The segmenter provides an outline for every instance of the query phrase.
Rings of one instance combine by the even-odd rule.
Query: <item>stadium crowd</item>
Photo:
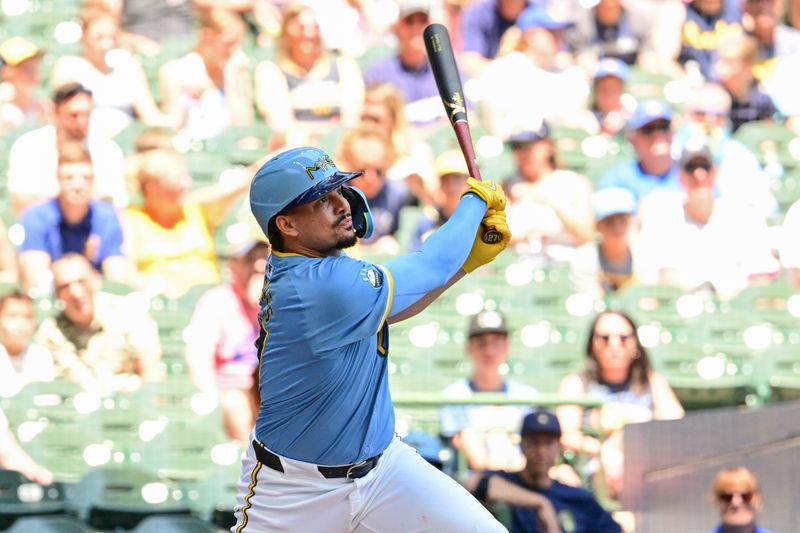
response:
[[[352,184],[363,191],[374,215],[374,234],[347,253],[376,260],[415,249],[454,212],[469,174],[445,116],[421,34],[432,21],[447,25],[463,77],[473,136],[484,177],[503,183],[509,200],[508,218],[513,240],[500,265],[485,267],[480,306],[459,314],[455,345],[471,362],[434,382],[444,401],[490,391],[519,400],[519,405],[442,405],[434,436],[451,458],[445,466],[481,499],[511,504],[513,531],[556,531],[619,531],[588,490],[613,511],[624,484],[622,433],[625,423],[681,418],[685,408],[660,366],[664,332],[677,322],[692,334],[690,321],[706,311],[663,318],[653,341],[650,301],[638,306],[630,295],[645,287],[661,298],[695,297],[700,306],[734,307],[748,291],[778,287],[787,296],[800,289],[800,76],[800,2],[788,0],[230,0],[74,0],[52,3],[51,13],[4,13],[0,22],[0,136],[0,190],[0,464],[43,484],[72,480],[32,442],[53,431],[74,431],[79,420],[30,415],[31,397],[52,383],[74,382],[73,411],[100,419],[102,410],[139,409],[140,421],[158,417],[158,396],[193,390],[192,404],[167,406],[187,413],[176,431],[205,425],[209,434],[247,446],[257,403],[256,312],[270,247],[250,213],[245,197],[254,171],[273,154],[290,147],[309,145],[326,148],[341,169],[365,171]],[[559,303],[577,294],[591,305],[579,321],[564,315],[562,336],[579,339],[564,346],[579,365],[532,380],[510,371],[550,351],[515,334],[532,317],[559,321],[534,299],[559,287]],[[730,470],[713,484],[724,515],[728,507],[758,509],[758,484],[747,470]],[[551,412],[534,408],[538,392],[592,398],[596,407],[559,406]],[[393,350],[399,369],[417,346],[402,341]],[[738,493],[725,487],[741,478],[753,486]],[[24,18],[38,19],[37,31],[18,31]],[[81,393],[98,399],[82,413]],[[800,362],[800,342],[788,355]]]

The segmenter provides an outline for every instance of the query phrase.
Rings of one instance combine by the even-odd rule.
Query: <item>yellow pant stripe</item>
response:
[[[248,522],[247,510],[251,507],[250,499],[254,496],[255,488],[257,484],[257,476],[262,466],[261,462],[257,462],[251,474],[251,478],[252,482],[249,486],[249,492],[245,499],[245,504],[241,509],[243,520],[241,525],[237,528],[236,533],[241,533],[244,529]]]

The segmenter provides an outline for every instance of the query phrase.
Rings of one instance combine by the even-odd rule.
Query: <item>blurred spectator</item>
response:
[[[399,246],[394,236],[399,228],[399,217],[402,207],[410,204],[412,200],[405,185],[401,182],[388,180],[386,172],[395,160],[395,154],[390,143],[373,131],[360,129],[347,132],[343,138],[339,148],[338,160],[342,168],[351,171],[363,171],[362,175],[349,183],[362,191],[368,200],[374,223],[374,229],[371,238],[360,241],[361,245],[370,247],[379,253],[387,253],[391,254],[399,252]]]
[[[8,235],[8,230],[4,222],[0,218],[0,284],[15,284],[18,280],[18,275],[17,254],[14,246],[10,241]]]
[[[193,286],[220,282],[214,246],[213,232],[225,218],[234,204],[248,191],[251,173],[235,171],[223,173],[218,183],[189,192],[193,180],[182,155],[166,150],[154,150],[142,154],[137,174],[143,205],[129,208],[122,215],[128,256],[135,262],[140,282],[149,293],[161,293],[177,298]]]
[[[52,355],[43,347],[31,342],[36,326],[33,300],[21,291],[14,291],[0,296],[0,396],[11,396],[15,394],[28,383],[34,381],[49,381],[53,379],[54,372]]]
[[[157,325],[147,313],[144,306],[139,307],[125,297],[100,292],[100,276],[84,256],[70,252],[52,264],[55,294],[63,308],[60,313],[43,321],[34,338],[53,354],[56,375],[77,382],[88,391],[104,395],[134,390],[144,382],[158,381],[163,378],[164,369],[161,360],[161,349]]]
[[[269,247],[267,242],[249,239],[244,242],[232,245],[228,251],[227,265],[230,275],[230,283],[217,286],[206,292],[198,301],[188,328],[186,351],[186,357],[192,380],[201,390],[219,394],[227,433],[231,438],[247,444],[255,421],[250,405],[250,390],[253,385],[253,373],[259,361],[255,345],[259,330],[257,318]]]
[[[800,199],[791,205],[784,218],[783,222],[779,247],[779,253],[782,266],[788,273],[790,279],[793,283],[795,287],[800,287],[800,242],[797,238],[800,233]]]
[[[264,119],[280,137],[292,144],[299,140],[288,136],[300,135],[315,141],[329,131],[335,124],[340,123],[347,127],[358,123],[364,98],[364,87],[362,75],[357,63],[348,57],[331,53],[324,48],[317,19],[312,8],[299,3],[291,2],[284,5],[282,28],[275,62],[266,60],[257,65],[255,73],[256,101],[258,108]]]
[[[584,61],[595,60],[606,57],[619,59],[629,65],[636,64],[639,53],[652,51],[653,46],[651,42],[654,35],[652,28],[655,22],[653,15],[657,12],[651,2],[646,10],[635,2],[624,2],[620,0],[599,0],[588,4],[594,6],[587,9],[583,6],[587,2],[578,2],[571,10],[575,26],[569,33],[568,38],[576,53]],[[627,4],[632,4],[634,9],[629,8]]]
[[[472,2],[472,0],[443,0],[442,4],[443,12],[443,19],[442,23],[448,28],[452,47],[455,56],[459,58],[464,49],[464,41],[462,32],[463,18],[463,14],[466,9]]]
[[[726,468],[719,471],[713,482],[713,494],[720,516],[720,525],[707,533],[715,533],[742,532],[755,533],[773,533],[772,531],[756,525],[757,514],[762,510],[761,492],[758,481],[752,472],[742,466],[731,468]]]
[[[126,33],[145,38],[159,43],[172,39],[185,39],[190,36],[194,28],[194,20],[192,10],[193,4],[197,4],[196,0],[171,0],[167,2],[160,0],[105,0],[112,10],[118,17]]]
[[[147,125],[161,125],[164,119],[151,93],[144,70],[128,51],[121,49],[119,45],[120,28],[115,18],[108,12],[83,19],[82,46],[82,56],[62,55],[54,64],[50,80],[51,87],[59,87],[75,81],[91,91],[95,105],[91,117],[92,128],[104,135],[114,137],[135,119]]]
[[[787,25],[781,23],[783,7],[783,2],[779,0],[743,0],[743,6],[742,24],[746,32],[755,38],[757,42],[759,55],[762,60],[770,60],[787,56],[800,52],[800,31]]]
[[[601,133],[612,136],[623,133],[627,122],[635,106],[633,98],[625,95],[625,86],[628,75],[628,67],[621,60],[614,58],[604,58],[599,61],[593,77],[591,111],[594,120],[591,128],[585,128],[591,133]]]
[[[671,149],[673,136],[672,129],[672,110],[666,102],[659,100],[643,100],[636,106],[627,126],[627,138],[635,152],[635,158],[617,165],[606,172],[601,181],[600,188],[616,186],[631,190],[638,203],[648,194],[656,190],[678,190],[680,187],[677,168],[672,158]]]
[[[459,61],[469,76],[474,77],[479,75],[484,67],[497,55],[503,34],[514,25],[521,12],[530,4],[527,0],[477,0],[463,11],[461,34],[464,40],[463,44],[464,48]]]
[[[18,138],[12,146],[9,155],[8,181],[7,185],[13,211],[17,214],[33,203],[56,197],[59,189],[57,174],[59,151],[63,145],[77,143],[86,145],[90,154],[95,176],[93,194],[96,199],[111,199],[116,207],[124,207],[128,200],[123,175],[123,153],[113,140],[95,133],[88,120],[94,107],[91,92],[80,84],[70,83],[56,90],[53,99],[55,106],[55,123],[31,131]]]
[[[491,472],[475,473],[467,483],[467,488],[481,500],[506,503],[512,506],[512,533],[541,532],[538,523],[543,513],[527,501],[542,495],[553,509],[557,524],[556,531],[567,531],[593,533],[620,533],[621,529],[608,512],[602,508],[592,493],[584,489],[566,485],[552,478],[549,473],[563,451],[559,440],[562,434],[558,419],[552,412],[539,410],[526,415],[521,425],[521,447],[526,460],[523,469],[513,472]],[[511,482],[512,487],[496,482],[497,478]]]
[[[19,36],[4,40],[0,46],[0,60],[2,60],[2,84],[0,84],[0,133],[5,133],[28,122],[34,124],[51,120],[52,112],[52,102],[38,95],[37,91],[40,80],[40,70],[43,53],[35,44]]]
[[[731,98],[731,104],[729,116],[731,123],[731,133],[735,132],[740,126],[748,122],[756,121],[771,120],[775,118],[777,110],[770,96],[761,91],[758,86],[753,74],[753,69],[758,60],[758,50],[756,41],[752,38],[744,35],[737,35],[723,40],[720,48],[717,52],[717,58],[714,68],[721,85],[727,91]]]
[[[601,299],[607,294],[612,293],[629,284],[635,282],[641,259],[637,242],[632,238],[636,203],[630,190],[614,187],[593,192],[592,203],[599,238],[580,247],[576,252],[571,261],[572,278],[577,290]]]
[[[761,214],[768,216],[775,212],[777,204],[771,192],[768,172],[762,172],[761,166],[755,154],[739,141],[731,137],[731,123],[728,118],[731,112],[731,96],[718,84],[706,83],[694,90],[685,105],[685,113],[683,125],[677,133],[678,147],[682,147],[689,142],[704,139],[714,156],[718,169],[715,191],[717,195],[752,206]],[[762,150],[766,151],[768,143],[762,143]],[[772,144],[773,150],[777,150],[777,146]],[[777,153],[772,154],[777,160]]]
[[[383,82],[393,83],[402,93],[406,104],[405,111],[406,117],[410,122],[419,123],[429,122],[442,116],[443,109],[433,73],[430,67],[423,37],[423,31],[430,22],[430,0],[400,0],[399,5],[399,16],[392,28],[398,43],[398,50],[396,54],[378,60],[370,65],[365,72],[364,78],[367,85]]]
[[[766,220],[753,209],[734,200],[716,197],[714,191],[717,169],[712,153],[707,145],[691,142],[685,147],[680,160],[680,180],[686,192],[664,192],[654,193],[640,204],[641,233],[640,240],[645,249],[649,281],[673,284],[691,290],[710,284],[721,298],[732,297],[756,277],[775,275],[779,265],[772,255]]]
[[[551,260],[568,260],[574,249],[590,240],[594,234],[594,222],[591,205],[592,186],[587,178],[572,171],[560,168],[556,159],[555,148],[547,124],[543,124],[536,130],[521,131],[513,134],[507,141],[513,152],[517,165],[518,175],[506,183],[511,205],[507,209],[509,226],[513,233],[513,241],[518,251],[539,254]]]
[[[121,225],[113,206],[105,202],[91,199],[94,179],[92,162],[84,148],[79,143],[62,146],[59,158],[57,171],[59,190],[58,196],[46,202],[32,206],[25,211],[20,220],[25,235],[19,247],[20,277],[27,288],[37,288],[41,294],[47,294],[52,282],[50,268],[52,262],[67,253],[77,253],[86,257],[97,270],[110,280],[120,282],[130,282],[132,273],[129,262],[122,254],[123,235]]]
[[[588,396],[603,402],[599,410],[564,404],[556,410],[563,432],[562,443],[568,449],[600,459],[605,481],[613,498],[621,491],[623,480],[622,429],[625,424],[652,420],[679,419],[685,414],[671,387],[663,376],[652,370],[647,353],[638,337],[636,325],[630,317],[619,311],[606,311],[596,316],[590,328],[586,349],[587,362],[586,369],[578,374],[570,374],[561,381],[558,393],[562,397]],[[583,427],[593,427],[602,433],[602,440],[583,433]]]
[[[442,444],[438,438],[428,433],[420,432],[409,432],[403,439],[404,442],[416,449],[419,454],[430,464],[440,470],[444,470],[444,458],[449,454],[442,446]]]
[[[435,161],[435,171],[439,179],[439,187],[434,206],[425,206],[412,239],[411,250],[418,250],[421,246],[423,241],[437,228],[446,222],[455,210],[463,194],[467,188],[466,180],[469,174],[464,157],[460,150],[451,150],[441,154]]]
[[[482,70],[479,87],[483,98],[481,102],[481,116],[488,131],[493,135],[504,138],[519,127],[530,127],[543,119],[553,125],[577,125],[588,106],[590,90],[585,71],[574,64],[574,59],[564,38],[564,31],[573,25],[571,21],[540,6],[534,6],[525,9],[519,16],[514,27],[504,37],[503,46],[497,57]]]
[[[682,46],[679,61],[690,69],[695,68],[708,80],[715,79],[713,64],[722,39],[734,33],[741,33],[741,0],[691,0],[686,6],[685,20],[681,32]],[[693,62],[694,66],[688,67],[688,62]]]
[[[475,470],[516,470],[523,466],[524,461],[514,435],[523,417],[530,409],[522,406],[512,405],[497,406],[477,405],[443,405],[439,412],[441,432],[446,438],[451,439],[455,449],[463,453],[469,468]],[[469,378],[459,380],[446,387],[442,392],[444,398],[469,398],[474,393],[488,392],[504,394],[511,398],[520,398],[520,404],[526,404],[537,396],[536,390],[527,385],[506,379],[509,350],[508,328],[505,317],[497,311],[482,311],[470,319],[466,351],[472,364],[472,372]]]
[[[183,132],[191,138],[202,139],[214,137],[229,126],[239,126],[251,124],[254,120],[252,85],[249,59],[239,47],[246,28],[240,16],[223,9],[200,11],[199,18],[198,43],[194,50],[183,56],[162,65],[159,71],[159,84],[163,110],[171,124],[180,126]]]
[[[8,421],[5,416],[2,410],[0,410],[0,468],[16,471],[21,473],[31,480],[42,485],[50,485],[54,480],[53,474],[44,467],[36,463],[20,446],[9,427]]]

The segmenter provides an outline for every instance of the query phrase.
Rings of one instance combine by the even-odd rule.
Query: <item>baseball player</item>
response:
[[[511,237],[504,219],[505,198],[501,188],[469,178],[469,187],[452,217],[426,240],[420,251],[377,265],[349,258],[343,250],[371,233],[371,216],[363,194],[346,183],[361,174],[340,172],[327,154],[315,148],[294,148],[264,163],[252,180],[250,207],[273,247],[261,299],[259,348],[261,402],[252,445],[247,450],[238,487],[235,533],[263,531],[300,532],[490,532],[506,530],[463,487],[432,466],[394,434],[395,419],[388,384],[389,325],[420,312],[449,286],[502,251]],[[480,225],[494,226],[503,237],[495,244],[482,243]]]

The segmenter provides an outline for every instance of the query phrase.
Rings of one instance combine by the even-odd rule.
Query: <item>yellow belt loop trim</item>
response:
[[[249,486],[249,492],[245,499],[245,504],[241,510],[243,518],[242,524],[237,528],[236,533],[241,533],[244,529],[248,522],[247,510],[251,507],[250,499],[254,496],[254,491],[257,484],[257,476],[262,466],[261,462],[257,462],[251,474],[252,483]]]

